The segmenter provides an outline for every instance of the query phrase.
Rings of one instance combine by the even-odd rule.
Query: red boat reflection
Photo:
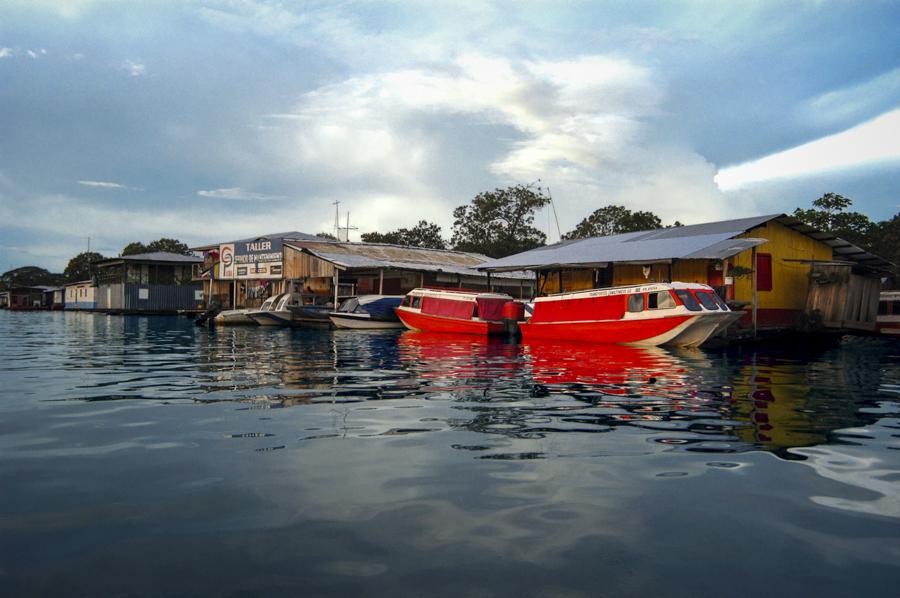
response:
[[[623,394],[634,393],[659,395],[672,393],[682,394],[692,386],[686,380],[689,369],[677,356],[663,349],[656,347],[640,347],[624,345],[579,343],[575,342],[530,340],[522,344],[523,355],[530,364],[534,381],[542,384],[585,385],[599,385],[606,394]]]
[[[509,377],[520,373],[520,346],[509,342],[503,338],[465,334],[406,331],[398,339],[400,361],[414,370],[422,378],[443,378],[466,379],[485,377]]]

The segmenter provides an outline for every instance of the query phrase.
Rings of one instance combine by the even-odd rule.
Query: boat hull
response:
[[[412,330],[431,332],[442,332],[482,335],[504,334],[505,330],[504,324],[500,322],[494,322],[479,320],[467,320],[420,313],[399,308],[395,311],[403,324],[408,328]]]
[[[238,310],[228,310],[218,313],[214,319],[214,323],[218,325],[252,325],[257,323],[248,315],[249,310],[245,309],[240,309]]]
[[[373,318],[367,314],[347,313],[331,313],[329,316],[330,320],[337,328],[346,329],[401,329],[405,328],[404,324],[399,320],[386,320]]]
[[[680,315],[658,318],[646,319],[567,322],[559,322],[519,323],[524,340],[535,339],[580,341],[637,345],[642,346],[657,346],[665,344],[688,347],[696,347],[740,317],[741,313],[723,312],[721,313],[705,313],[701,315]]]
[[[291,325],[290,314],[283,314],[271,311],[265,312],[252,312],[248,314],[248,317],[261,326],[286,326]]]

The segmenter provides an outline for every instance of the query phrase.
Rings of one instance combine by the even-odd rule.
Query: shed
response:
[[[193,281],[193,267],[203,262],[203,258],[166,252],[152,252],[106,259],[93,264],[94,278],[96,282],[95,307],[99,310],[121,313],[176,313],[181,310],[199,309],[202,299],[201,283]]]
[[[567,241],[479,264],[479,269],[495,272],[525,268],[537,272],[539,294],[656,281],[699,282],[713,286],[735,306],[748,310],[743,323],[755,329],[782,329],[814,325],[836,329],[873,330],[881,274],[891,267],[890,262],[831,234],[814,228],[785,213]],[[836,268],[844,274],[824,273],[823,268]]]
[[[476,253],[375,243],[359,243],[327,241],[309,242],[285,241],[285,278],[301,282],[315,292],[348,294],[404,294],[416,287],[463,288],[485,290],[492,288],[521,298],[532,295],[534,278],[531,274],[521,271],[503,272],[492,276],[480,271],[475,267],[487,260],[486,256]]]
[[[65,310],[93,310],[96,306],[96,287],[91,280],[85,280],[64,285],[65,295]]]

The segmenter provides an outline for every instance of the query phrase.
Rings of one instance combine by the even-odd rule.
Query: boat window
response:
[[[681,301],[685,308],[691,311],[701,311],[701,308],[696,299],[692,296],[690,292],[686,290],[676,290],[676,294]]]
[[[667,291],[658,291],[660,292],[648,293],[648,309],[667,309],[674,308],[676,304],[670,293]]]
[[[359,305],[359,299],[354,297],[345,300],[340,306],[338,310],[340,312],[351,313],[355,311]]]
[[[644,310],[644,294],[631,294],[628,299],[628,312],[640,312]]]
[[[711,297],[710,293],[706,292],[696,292],[695,294],[700,303],[708,310],[718,310],[719,308],[715,300]]]
[[[411,307],[416,309],[420,308],[421,302],[421,297],[417,296],[416,296],[412,298],[412,302]]]
[[[407,306],[407,307],[411,305],[411,301],[412,299],[410,295],[406,295],[401,303],[402,306]]]
[[[721,298],[719,294],[713,291],[711,294],[717,305],[724,311],[728,311],[729,309],[725,301]]]

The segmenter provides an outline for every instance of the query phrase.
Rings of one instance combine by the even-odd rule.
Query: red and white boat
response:
[[[885,335],[890,335],[900,337],[900,291],[884,291],[880,293],[880,298],[878,312],[876,318],[876,327],[878,332]]]
[[[696,347],[741,317],[743,312],[732,312],[711,287],[701,284],[675,282],[618,287],[564,293],[536,298],[531,306],[531,318],[519,324],[524,339],[549,339],[585,341],[653,346],[667,344],[679,346]]]
[[[485,335],[502,334],[508,331],[504,320],[504,307],[508,304],[523,306],[508,295],[497,293],[418,288],[409,292],[395,312],[406,327],[412,330],[432,332],[446,332]]]

